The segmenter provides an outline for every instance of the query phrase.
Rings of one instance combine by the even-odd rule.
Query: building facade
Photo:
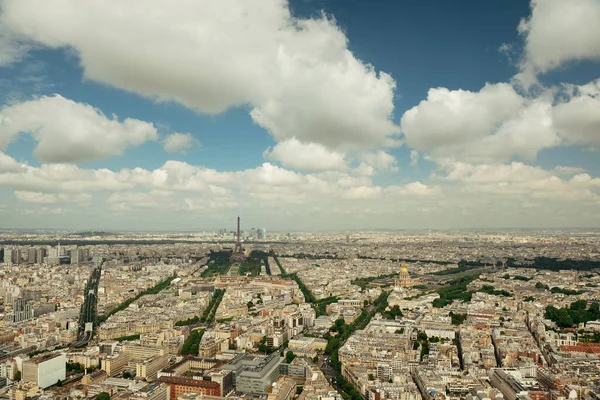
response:
[[[66,356],[63,354],[43,354],[45,355],[38,356],[23,362],[23,369],[22,380],[26,382],[31,382],[44,389],[55,384],[59,381],[63,381],[66,377]]]

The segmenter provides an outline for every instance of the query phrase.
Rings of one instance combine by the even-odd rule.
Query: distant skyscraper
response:
[[[80,249],[80,262],[89,262],[90,258],[91,260],[90,253],[90,249],[88,248],[82,248],[84,249]]]
[[[37,250],[37,257],[36,255],[37,261],[39,264],[43,263],[45,258],[47,255],[47,249],[45,248],[40,248],[38,249]]]
[[[51,247],[48,252],[47,262],[51,265],[56,265],[60,263],[60,247],[58,246],[56,247]]]
[[[7,248],[4,249],[4,257],[3,262],[6,264],[12,264],[12,256],[11,249],[7,247]]]
[[[13,248],[5,248],[4,255],[4,263],[5,263],[9,265],[16,265],[20,264],[21,258],[21,252],[19,249]]]
[[[76,248],[72,250],[71,251],[70,263],[72,264],[78,264],[80,261],[80,255],[79,250],[80,249]]]
[[[13,322],[19,322],[28,320],[33,318],[33,309],[29,301],[23,298],[19,298],[14,301],[13,306]]]
[[[27,259],[27,263],[32,264],[34,264],[38,262],[37,257],[37,249],[36,249],[32,247],[27,249],[27,253],[28,255]]]
[[[71,250],[70,261],[71,264],[76,264],[81,263],[88,262],[90,258],[90,255],[89,248],[84,248],[76,247],[75,249]]]

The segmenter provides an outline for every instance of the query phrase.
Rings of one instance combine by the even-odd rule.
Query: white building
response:
[[[41,388],[44,389],[55,384],[59,381],[65,380],[66,376],[66,358],[65,354],[45,354],[23,362],[23,374],[22,379],[26,382],[32,382]]]

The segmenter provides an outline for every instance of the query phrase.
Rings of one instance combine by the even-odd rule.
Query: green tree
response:
[[[571,302],[570,309],[573,310],[584,310],[587,308],[587,304],[585,300],[579,300],[572,303]]]
[[[97,395],[96,400],[110,400],[110,394],[106,392],[102,392]]]
[[[394,305],[389,311],[386,311],[383,313],[383,317],[387,319],[394,319],[397,317],[403,317],[403,314],[398,305]]]
[[[290,363],[296,358],[296,356],[294,352],[290,350],[286,352],[286,355],[285,362],[289,364]]]
[[[198,354],[199,345],[205,330],[193,330],[185,341],[182,347],[181,351],[181,355],[187,355],[189,354],[194,355]]]
[[[456,314],[452,312],[450,312],[451,322],[454,325],[461,325],[467,318],[467,314],[462,314],[460,313]]]

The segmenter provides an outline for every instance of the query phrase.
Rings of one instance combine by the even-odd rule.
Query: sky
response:
[[[199,231],[233,227],[238,213],[246,227],[263,227],[269,230],[321,230],[600,227],[600,23],[600,0],[423,1],[363,0],[176,0],[102,0],[0,0],[0,229],[147,230]]]

